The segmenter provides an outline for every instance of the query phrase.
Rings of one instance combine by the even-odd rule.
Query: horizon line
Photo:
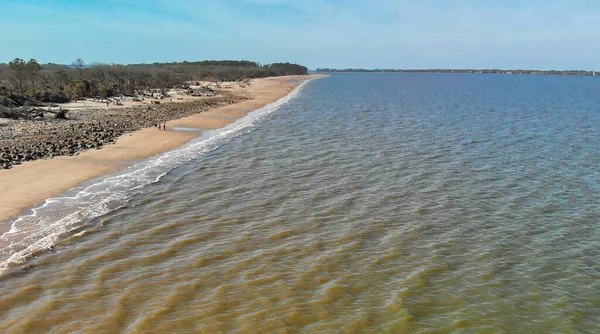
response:
[[[516,68],[509,69],[497,68],[340,68],[318,67],[311,71],[337,71],[341,72],[348,71],[363,71],[394,72],[407,71],[411,72],[422,71],[489,71],[516,72],[520,71],[525,72],[525,71],[532,72],[599,72],[600,75],[600,70],[580,69],[538,69]]]

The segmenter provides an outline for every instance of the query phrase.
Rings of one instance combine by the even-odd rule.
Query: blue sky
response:
[[[167,1],[155,0],[0,0],[0,62],[6,62],[16,57],[35,58],[41,62],[69,63],[79,56],[87,62],[130,63],[214,59],[244,59],[267,63],[281,61],[300,63],[309,67],[416,68],[522,68],[545,69],[600,69],[600,0],[395,0],[171,0]]]

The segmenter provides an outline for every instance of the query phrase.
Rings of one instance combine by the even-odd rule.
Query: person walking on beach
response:
[[[163,124],[163,130],[167,131],[166,130],[166,124]]]

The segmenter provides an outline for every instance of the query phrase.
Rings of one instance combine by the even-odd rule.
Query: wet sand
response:
[[[169,127],[187,127],[205,129],[216,129],[231,123],[250,112],[275,101],[286,95],[301,82],[315,76],[304,76],[302,77],[277,77],[253,80],[251,87],[246,88],[242,91],[249,94],[253,98],[239,103],[217,108],[167,123],[167,132],[156,129],[145,129],[126,134],[119,138],[115,144],[106,146],[98,150],[86,151],[77,156],[59,157],[52,159],[27,162],[8,170],[0,170],[0,220],[8,219],[18,214],[24,209],[43,202],[45,199],[56,196],[74,187],[87,180],[116,172],[137,160],[150,157],[175,148],[187,142],[199,133],[186,131],[169,131]],[[232,91],[242,92],[241,88],[233,88]]]

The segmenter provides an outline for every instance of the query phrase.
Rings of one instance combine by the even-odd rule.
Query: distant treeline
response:
[[[307,75],[307,68],[301,65],[286,63],[276,63],[264,65],[249,61],[207,61],[120,65],[99,63],[87,64],[79,58],[69,65],[55,64],[39,64],[35,59],[25,60],[17,58],[7,64],[0,64],[0,105],[10,106],[23,104],[28,101],[53,102],[66,102],[76,98],[97,97],[103,98],[120,95],[131,96],[152,89],[165,90],[172,87],[183,86],[190,81],[211,81],[218,85],[225,81],[237,81],[242,82],[254,78],[289,75]]]
[[[592,76],[596,75],[596,71],[572,70],[524,70],[520,69],[516,70],[486,69],[342,69],[318,68],[315,72],[371,72],[394,73],[434,73],[481,74],[518,74],[541,75],[569,75]]]

